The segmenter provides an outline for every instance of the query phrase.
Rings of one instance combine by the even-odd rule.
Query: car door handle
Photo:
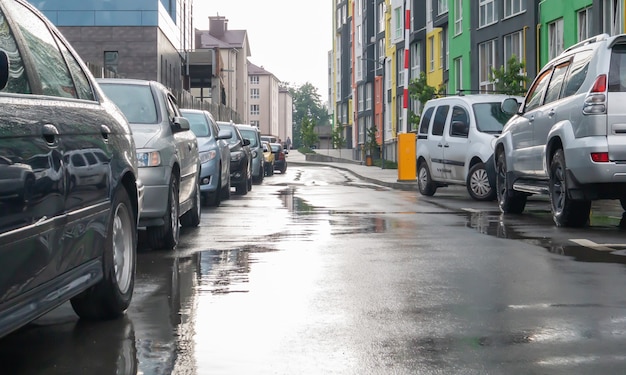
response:
[[[556,112],[555,111],[553,107],[549,112],[549,114],[548,112],[549,117],[553,117],[554,116]]]
[[[109,137],[109,136],[111,133],[111,131],[109,127],[105,125],[101,125],[100,127],[102,136],[104,138],[105,142],[108,141]]]
[[[55,125],[49,124],[45,124],[42,129],[42,135],[45,140],[50,146],[55,145],[56,145],[57,141],[57,137],[59,134],[59,132]]]
[[[534,122],[534,115],[532,115],[530,116],[528,121],[531,123]]]

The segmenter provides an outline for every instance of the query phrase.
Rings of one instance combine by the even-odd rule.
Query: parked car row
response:
[[[55,27],[39,11],[23,0],[0,0],[0,211],[0,338],[68,301],[78,316],[87,319],[112,319],[122,316],[130,304],[134,290],[138,231],[145,230],[149,246],[154,249],[174,249],[179,242],[180,227],[197,227],[200,222],[203,204],[217,206],[231,195],[231,185],[240,194],[246,194],[254,183],[261,184],[266,174],[266,161],[258,130],[250,126],[216,122],[208,111],[180,109],[173,94],[160,83],[146,80],[114,78],[96,79],[76,52]]]
[[[626,35],[611,36],[603,34],[588,39],[568,48],[545,65],[533,81],[524,98],[509,98],[493,95],[480,95],[452,97],[432,100],[426,104],[419,127],[416,146],[419,190],[423,195],[433,195],[437,188],[450,183],[465,184],[473,198],[481,200],[496,199],[502,213],[517,214],[523,213],[528,197],[535,194],[547,195],[550,201],[553,220],[557,226],[578,227],[588,225],[592,201],[602,199],[617,199],[626,211],[626,106],[622,105],[626,97]]]

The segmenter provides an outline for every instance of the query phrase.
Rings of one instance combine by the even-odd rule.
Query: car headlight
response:
[[[239,161],[244,158],[242,157],[244,156],[243,152],[239,151],[237,152],[231,153],[231,160],[234,161]]]
[[[215,150],[211,150],[207,152],[203,152],[199,153],[199,157],[201,164],[202,164],[214,159],[217,155],[217,153]]]
[[[145,152],[137,153],[138,167],[153,167],[161,165],[161,160],[159,151],[153,151],[151,152]]]
[[[253,159],[257,157],[257,155],[258,155],[256,150],[254,150],[253,152],[252,150],[252,155]]]

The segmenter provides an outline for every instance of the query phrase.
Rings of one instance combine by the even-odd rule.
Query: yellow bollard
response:
[[[416,182],[416,133],[403,133],[398,135],[398,182]]]

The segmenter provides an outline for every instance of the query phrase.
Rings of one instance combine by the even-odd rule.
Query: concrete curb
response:
[[[342,170],[348,172],[361,179],[370,183],[376,184],[382,186],[388,187],[393,189],[407,191],[417,191],[418,189],[417,181],[413,182],[392,182],[384,181],[362,175],[354,171],[348,167],[343,167],[336,164],[341,164],[341,162],[332,162],[335,164],[331,164],[331,162],[313,161],[300,162],[298,161],[292,161],[288,163],[290,164],[303,166],[310,165],[330,167]],[[344,163],[347,164],[355,164],[362,165],[358,162],[354,163]]]

